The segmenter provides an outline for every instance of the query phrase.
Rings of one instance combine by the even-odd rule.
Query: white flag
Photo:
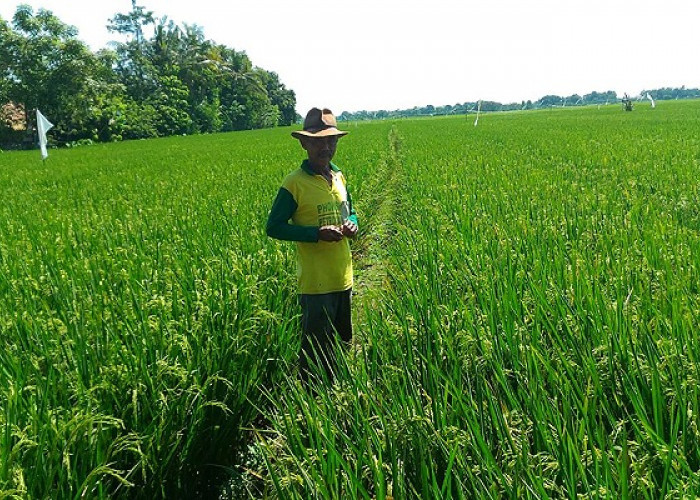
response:
[[[651,107],[654,108],[655,108],[655,103],[653,99],[649,93],[647,91],[646,98],[651,101]]]
[[[47,147],[47,140],[46,133],[54,126],[37,108],[36,112],[37,118],[37,125],[42,159],[46,159],[48,156]]]

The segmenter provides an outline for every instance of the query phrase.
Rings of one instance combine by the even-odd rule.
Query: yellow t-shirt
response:
[[[331,169],[332,181],[330,185],[322,175],[312,175],[299,168],[286,177],[282,185],[292,196],[297,205],[291,219],[294,225],[309,226],[342,225],[342,206],[348,202],[345,177],[338,169]],[[351,254],[349,240],[345,238],[337,242],[320,241],[316,242],[297,242],[298,250],[298,274],[300,293],[305,294],[321,294],[349,290],[353,284],[353,276]]]

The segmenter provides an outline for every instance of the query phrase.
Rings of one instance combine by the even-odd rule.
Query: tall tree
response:
[[[12,79],[10,53],[9,46],[12,42],[13,33],[9,24],[0,16],[0,104],[6,103],[9,99],[8,93],[11,79]]]
[[[153,75],[154,71],[145,54],[144,45],[144,27],[155,23],[152,11],[146,11],[144,7],[136,5],[136,1],[132,0],[132,11],[126,14],[118,13],[109,20],[107,27],[109,31],[132,36],[126,43],[118,45],[117,51],[119,55],[115,68],[127,85],[131,95],[138,100],[143,100],[154,90],[155,86]]]
[[[296,106],[296,99],[294,91],[288,89],[281,82],[278,75],[274,72],[270,72],[262,70],[260,76],[264,84],[272,105],[276,106],[279,111],[279,116],[278,125],[283,126],[287,126],[295,123],[297,119]]]
[[[24,109],[32,130],[33,110],[39,106],[57,125],[51,134],[63,142],[81,139],[113,140],[175,134],[247,129],[291,124],[296,118],[294,93],[281,83],[277,74],[255,67],[245,53],[207,40],[201,28],[191,25],[179,26],[165,17],[156,20],[152,13],[132,0],[132,11],[112,17],[107,28],[128,37],[124,42],[94,54],[77,37],[77,29],[63,23],[49,11],[41,9],[35,14],[29,5],[19,5],[11,25],[0,18],[0,105],[12,101],[13,113]],[[144,29],[152,25],[154,30],[148,37]]]
[[[0,60],[4,62],[3,89],[6,99],[22,106],[25,111],[29,132],[34,122],[33,112],[37,107],[55,120],[66,115],[70,107],[90,105],[79,96],[85,95],[87,83],[98,67],[97,60],[84,43],[77,39],[77,29],[62,22],[51,11],[40,9],[36,14],[29,5],[19,5],[13,18],[13,29],[9,28],[6,23],[1,23]],[[56,128],[58,133],[66,133],[68,128],[66,123]]]
[[[136,6],[136,0],[132,0],[132,8],[131,12],[125,14],[121,13],[117,13],[114,17],[109,20],[108,30],[119,33],[133,35],[135,41],[137,45],[141,45],[144,37],[143,32],[143,27],[154,23],[153,11],[146,11],[144,6]]]

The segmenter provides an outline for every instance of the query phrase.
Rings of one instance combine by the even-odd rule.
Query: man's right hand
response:
[[[343,238],[343,234],[341,230],[338,226],[329,225],[320,227],[319,232],[319,241],[328,241],[330,242],[339,241]]]

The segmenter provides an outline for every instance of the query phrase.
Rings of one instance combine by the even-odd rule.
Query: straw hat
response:
[[[304,121],[303,130],[291,132],[292,136],[299,139],[303,137],[315,137],[342,136],[346,135],[348,131],[341,131],[337,129],[337,125],[336,118],[329,109],[312,108],[307,114]]]

